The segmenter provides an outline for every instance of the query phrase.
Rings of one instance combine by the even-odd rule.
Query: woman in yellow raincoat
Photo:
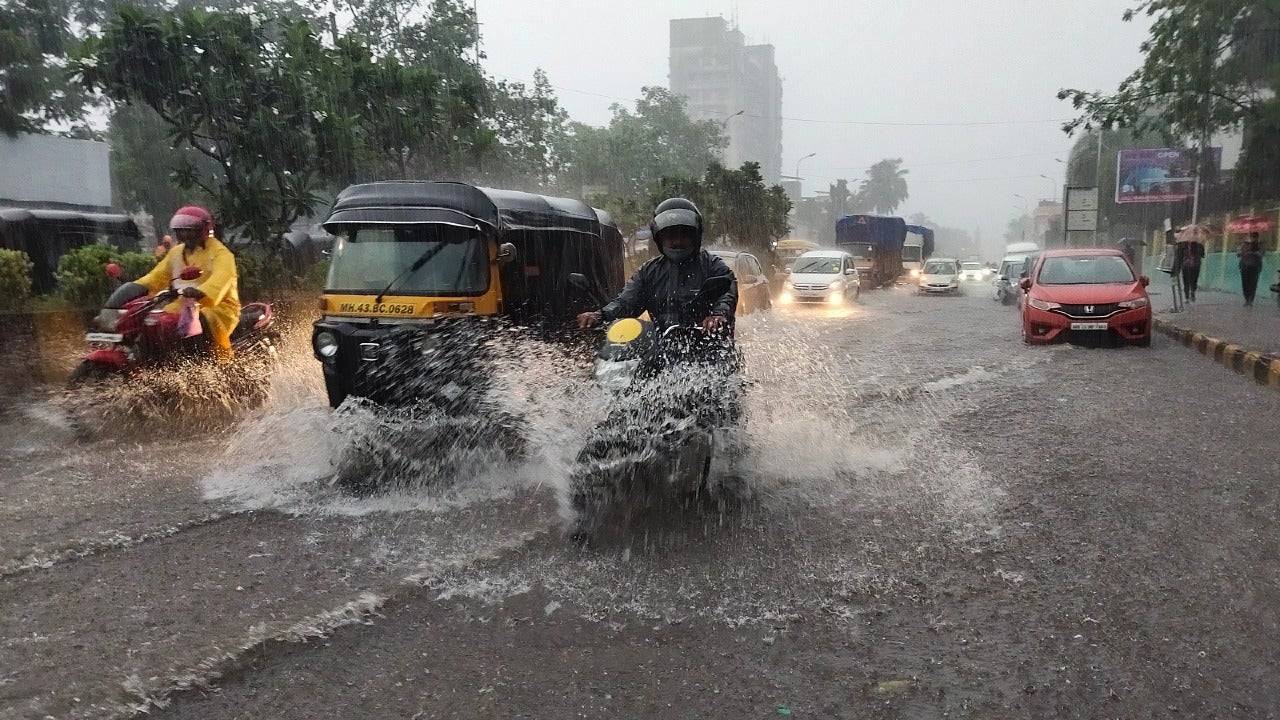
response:
[[[196,300],[215,355],[221,362],[232,359],[231,335],[239,321],[240,311],[235,260],[230,250],[213,236],[213,221],[208,211],[198,206],[186,206],[177,211],[170,223],[171,233],[178,241],[149,273],[135,281],[153,295],[172,286],[184,297]],[[181,273],[188,265],[201,269],[199,278],[192,281],[181,280]],[[165,312],[180,313],[182,299],[167,305]]]

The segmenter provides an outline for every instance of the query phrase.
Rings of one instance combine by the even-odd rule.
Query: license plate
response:
[[[92,343],[120,343],[123,339],[123,335],[118,333],[111,333],[91,332],[86,334],[85,341]]]
[[[1085,330],[1089,331],[1104,330],[1108,330],[1108,323],[1102,323],[1078,322],[1074,322],[1070,324],[1072,330]]]

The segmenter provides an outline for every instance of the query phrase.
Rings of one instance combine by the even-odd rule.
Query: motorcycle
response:
[[[593,430],[577,456],[569,485],[569,504],[573,517],[570,534],[577,541],[587,541],[599,531],[609,515],[620,512],[629,519],[634,512],[676,503],[686,506],[711,499],[720,509],[745,497],[743,482],[731,472],[726,461],[736,453],[728,447],[739,442],[743,382],[740,375],[741,357],[729,334],[708,333],[689,317],[664,317],[650,323],[627,317],[610,323],[595,358],[594,377],[607,394],[610,407],[605,419]],[[684,306],[703,309],[727,290],[731,277],[709,278]],[[570,284],[589,293],[585,278],[570,276]]]
[[[91,348],[70,378],[69,385],[75,387],[181,358],[206,357],[210,354],[198,320],[198,312],[194,300],[185,300],[184,312],[177,314],[165,312],[164,308],[179,297],[179,288],[194,285],[202,273],[198,267],[186,267],[169,288],[152,296],[145,296],[146,289],[134,283],[123,283],[112,293],[104,308],[93,320],[96,330],[86,333],[85,339]],[[250,303],[242,307],[239,323],[232,334],[232,345],[237,354],[261,351],[275,356],[278,337],[274,329],[274,317],[271,305],[264,303]],[[106,272],[115,280],[119,280],[119,266],[109,265]]]

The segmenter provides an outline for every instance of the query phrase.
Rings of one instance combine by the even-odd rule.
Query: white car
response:
[[[978,282],[986,280],[990,275],[990,270],[978,262],[971,261],[962,263],[960,269],[961,280],[971,282]]]
[[[960,294],[960,265],[957,260],[945,258],[932,258],[924,263],[918,283],[918,291],[925,293],[941,293]]]
[[[825,303],[831,305],[841,305],[860,296],[860,283],[854,257],[848,252],[837,250],[817,250],[804,253],[796,259],[788,270],[780,300],[781,304],[802,303]]]

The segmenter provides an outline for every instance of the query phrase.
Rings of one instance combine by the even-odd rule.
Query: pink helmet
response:
[[[211,215],[204,207],[189,205],[178,209],[171,220],[169,225],[172,230],[192,228],[200,229],[202,235],[207,236],[213,231],[213,219]]]

